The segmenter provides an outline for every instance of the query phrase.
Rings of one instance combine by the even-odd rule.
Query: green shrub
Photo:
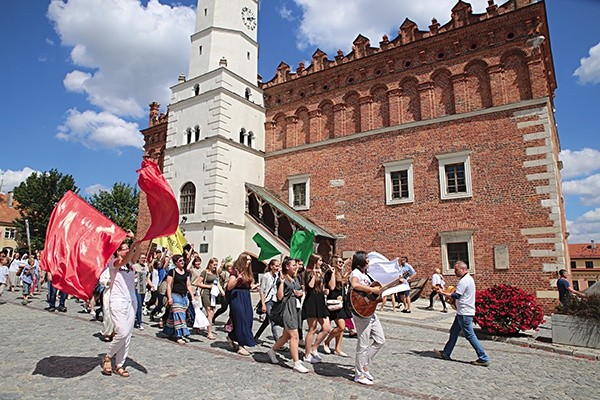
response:
[[[557,307],[557,311],[562,314],[565,314],[577,316],[584,318],[594,319],[600,321],[600,295],[596,294],[592,294],[583,298],[579,298],[575,296],[569,296],[568,310],[566,310],[561,306]]]

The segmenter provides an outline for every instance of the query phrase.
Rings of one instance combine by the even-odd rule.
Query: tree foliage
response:
[[[137,187],[133,187],[128,184],[122,183],[115,183],[110,191],[102,191],[88,198],[88,202],[103,214],[110,219],[116,224],[125,230],[129,230],[136,231],[139,206],[139,191]]]
[[[15,221],[19,237],[18,244],[21,248],[27,247],[26,225],[24,220],[28,219],[29,227],[32,251],[42,249],[44,245],[46,232],[50,217],[55,206],[69,189],[76,193],[79,191],[75,184],[74,178],[70,175],[64,175],[54,168],[49,171],[40,173],[33,173],[27,179],[14,189],[14,199],[16,202],[15,208],[20,212],[20,217]]]

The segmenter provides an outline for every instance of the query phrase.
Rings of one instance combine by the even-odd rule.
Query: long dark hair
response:
[[[352,260],[352,270],[357,269],[357,268],[361,270],[367,265],[367,253],[363,251],[358,251],[354,253]]]

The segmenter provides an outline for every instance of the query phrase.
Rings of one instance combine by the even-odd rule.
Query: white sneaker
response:
[[[322,361],[318,359],[310,354],[309,355],[304,357],[304,361],[308,363],[316,364],[321,362]]]
[[[374,377],[370,374],[371,373],[367,371],[363,371],[363,375],[368,379],[371,381],[374,381]]]
[[[326,354],[331,354],[331,350],[329,346],[327,345],[323,345],[323,353]]]
[[[317,350],[314,350],[311,354],[312,357],[317,359],[320,363],[322,360],[322,359],[318,353]]]
[[[302,363],[301,361],[298,361],[294,363],[293,371],[295,371],[301,373],[308,373],[309,371]]]
[[[267,354],[272,364],[278,364],[278,359],[277,359],[275,351],[273,349],[269,349],[267,352]]]
[[[354,381],[361,384],[366,385],[373,385],[373,382],[363,375],[359,375],[361,376],[355,376]]]
[[[143,325],[140,325],[138,329],[140,330],[144,330],[144,329]]]

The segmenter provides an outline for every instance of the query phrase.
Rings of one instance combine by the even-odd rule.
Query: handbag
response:
[[[337,311],[343,308],[343,301],[339,299],[330,299],[332,300],[327,300],[327,307],[329,311]]]

